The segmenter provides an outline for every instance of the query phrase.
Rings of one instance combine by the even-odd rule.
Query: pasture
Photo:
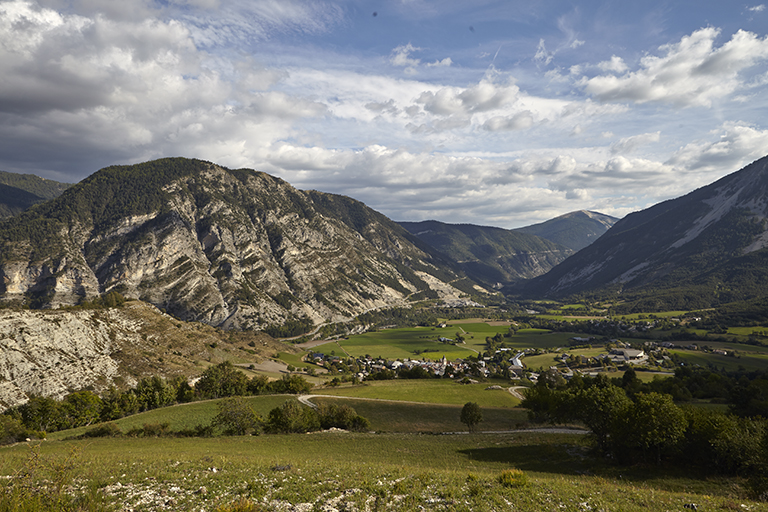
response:
[[[333,351],[338,355],[346,355],[354,357],[363,357],[367,355],[393,360],[400,359],[420,359],[439,360],[444,356],[449,360],[474,356],[486,350],[486,337],[492,337],[500,333],[506,335],[509,331],[509,324],[505,322],[483,322],[476,320],[451,321],[447,327],[423,327],[380,330],[351,336],[334,344],[321,345],[317,350],[329,354]],[[554,332],[544,329],[521,329],[510,337],[504,337],[504,345],[511,348],[520,349],[540,347],[549,349],[568,345],[568,340],[575,334]],[[456,339],[457,332],[465,339],[464,344],[453,345],[439,342],[439,338]]]
[[[724,368],[728,371],[738,370],[740,367],[749,371],[765,369],[768,365],[768,354],[764,352],[756,352],[739,354],[738,357],[715,354],[706,352],[682,349],[670,349],[670,353],[674,353],[690,365],[697,365],[705,368],[711,366],[719,368]],[[708,344],[711,346],[715,344]]]
[[[469,347],[439,342],[440,337],[455,339],[455,333],[460,329],[442,328],[418,327],[376,331],[352,336],[344,340],[339,340],[338,344],[347,355],[354,357],[363,357],[367,355],[393,360],[400,359],[409,359],[414,357],[438,360],[445,356],[449,360],[477,355],[477,351],[472,349],[471,339],[466,340]]]
[[[331,396],[344,396],[371,399],[377,399],[438,404],[462,405],[468,402],[477,402],[481,407],[512,408],[519,405],[519,400],[512,396],[506,388],[510,386],[509,381],[491,382],[472,384],[459,384],[451,379],[417,379],[411,380],[398,379],[381,381],[367,381],[362,385],[320,389],[313,393]],[[492,384],[498,384],[504,388],[500,390],[486,390]]]

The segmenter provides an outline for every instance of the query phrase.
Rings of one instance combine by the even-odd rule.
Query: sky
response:
[[[766,4],[697,0],[598,1],[532,0],[317,0],[0,0],[0,170],[33,174],[73,184],[103,167],[175,156],[205,159],[230,168],[251,168],[283,178],[297,188],[348,195],[398,221],[435,220],[512,228],[539,222],[583,208],[619,217],[702,187],[768,154],[768,8]]]

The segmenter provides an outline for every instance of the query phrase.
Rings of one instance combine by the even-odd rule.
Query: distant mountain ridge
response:
[[[228,327],[261,329],[274,325],[298,325],[297,332],[314,323],[345,320],[371,309],[405,304],[411,299],[460,295],[458,287],[472,293],[473,285],[451,262],[392,221],[355,200],[341,196],[297,190],[278,178],[248,169],[233,170],[199,160],[168,158],[131,166],[115,166],[100,170],[53,199],[0,223],[0,301],[42,307],[70,305],[112,290],[131,298],[139,298],[184,319]]]
[[[536,236],[495,227],[478,226],[469,224],[449,224],[431,220],[419,222],[398,222],[402,227],[459,265],[468,276],[489,286],[497,286],[524,279],[531,278],[544,273],[571,254],[572,250]]]
[[[767,156],[740,170],[677,199],[669,200],[623,218],[594,243],[558,265],[548,273],[533,280],[526,287],[526,295],[542,297],[562,297],[574,294],[591,293],[637,301],[638,307],[654,308],[702,307],[768,296],[768,161]]]
[[[513,230],[468,224],[448,224],[433,220],[418,222],[399,222],[399,224],[458,264],[469,277],[491,286],[503,286],[542,275],[576,251],[592,243],[615,223],[618,219],[600,213],[581,210],[566,214],[539,224]]]
[[[591,244],[620,219],[600,213],[584,210],[579,210],[533,225],[515,229],[514,231],[535,235],[569,248],[574,251],[578,251]]]
[[[30,174],[19,174],[0,171],[0,218],[13,216],[40,202],[57,197],[71,185],[46,179]]]

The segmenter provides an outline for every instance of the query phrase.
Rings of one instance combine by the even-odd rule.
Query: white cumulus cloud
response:
[[[611,154],[625,154],[633,152],[638,148],[645,145],[657,142],[660,140],[660,132],[648,133],[623,138],[611,145],[610,150]]]
[[[659,48],[663,55],[659,56],[649,55],[640,60],[640,69],[619,76],[604,75],[582,80],[581,84],[586,92],[603,101],[630,101],[639,103],[654,102],[672,103],[684,106],[710,106],[712,101],[728,96],[742,86],[739,73],[768,58],[768,37],[762,39],[753,33],[741,30],[735,33],[727,43],[715,48],[715,40],[720,32],[717,28],[707,27],[684,37],[677,43],[666,45]]]

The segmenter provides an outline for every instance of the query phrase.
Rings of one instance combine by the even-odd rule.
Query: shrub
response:
[[[232,397],[221,401],[218,405],[219,412],[212,422],[212,426],[221,427],[225,435],[237,435],[258,434],[262,421],[245,400],[241,397]]]
[[[528,483],[528,479],[526,474],[522,470],[516,469],[509,469],[503,471],[497,478],[498,483],[505,487],[525,487]]]
[[[297,400],[287,400],[279,407],[272,409],[269,413],[267,421],[265,426],[265,430],[270,433],[303,433],[320,429],[320,425],[318,414],[312,409],[302,406]]]
[[[10,444],[26,440],[28,438],[41,438],[45,437],[44,433],[39,432],[26,428],[20,420],[10,416],[0,415],[0,445],[6,444]]]
[[[116,437],[122,435],[122,431],[118,425],[112,422],[108,422],[89,429],[79,437],[85,438],[106,437]]]
[[[167,421],[163,423],[157,423],[153,424],[145,423],[142,428],[131,428],[126,434],[127,436],[136,437],[163,437],[171,434],[170,425]]]

